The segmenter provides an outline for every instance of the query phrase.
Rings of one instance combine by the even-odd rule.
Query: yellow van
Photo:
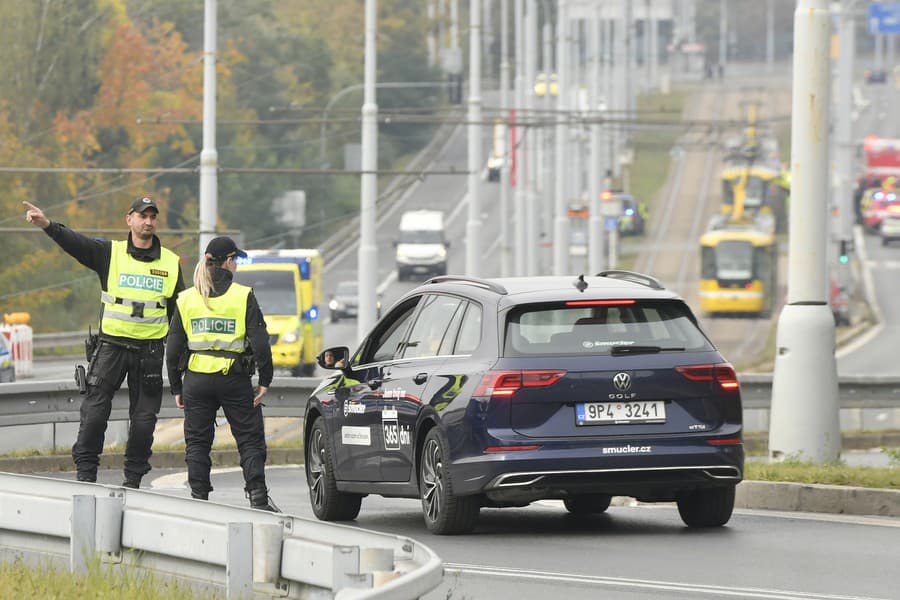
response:
[[[247,259],[239,259],[234,281],[252,287],[264,315],[270,339],[274,368],[289,369],[294,376],[311,376],[315,369],[317,356],[322,349],[323,325],[320,316],[322,301],[321,279],[323,263],[321,255],[315,249],[282,249],[278,250],[249,250]]]

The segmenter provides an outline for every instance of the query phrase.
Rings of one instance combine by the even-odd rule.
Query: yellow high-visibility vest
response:
[[[187,366],[188,370],[199,373],[228,373],[235,360],[243,352],[245,345],[247,300],[252,288],[234,282],[222,296],[208,298],[209,308],[204,304],[202,296],[195,286],[179,294],[177,302],[182,324],[188,340],[188,347],[191,353]],[[204,352],[214,352],[220,355],[208,354]],[[233,354],[233,358],[221,354]]]
[[[100,328],[104,334],[140,340],[151,340],[164,338],[168,332],[167,299],[174,295],[179,273],[179,256],[167,249],[161,248],[160,259],[150,262],[144,262],[134,259],[127,251],[127,241],[113,241],[106,290],[100,294],[103,308]]]

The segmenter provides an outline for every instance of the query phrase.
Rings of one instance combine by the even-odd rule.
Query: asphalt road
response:
[[[431,600],[499,598],[544,599],[564,593],[567,600],[607,598],[648,599],[744,598],[794,600],[815,598],[831,600],[897,599],[896,567],[900,562],[900,519],[737,510],[727,526],[712,530],[686,529],[673,505],[612,506],[606,514],[581,519],[568,514],[560,502],[539,502],[525,508],[483,509],[474,533],[463,536],[434,536],[426,532],[418,500],[367,497],[353,526],[415,538],[434,550],[446,564],[443,585],[423,598]],[[267,467],[267,479],[274,500],[283,512],[313,519],[302,466]],[[212,501],[244,506],[241,471],[237,467],[214,470]],[[143,487],[171,495],[189,497],[184,470],[155,470],[143,480]],[[120,471],[100,471],[99,483],[121,484]],[[72,473],[53,475],[72,479]]]

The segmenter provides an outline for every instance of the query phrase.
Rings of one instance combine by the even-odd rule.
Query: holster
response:
[[[79,393],[83,395],[87,393],[88,389],[86,371],[84,365],[77,365],[75,368],[75,372],[74,376],[79,392]]]

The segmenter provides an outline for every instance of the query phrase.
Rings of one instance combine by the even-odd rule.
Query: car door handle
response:
[[[374,378],[367,381],[367,385],[369,386],[371,390],[375,390],[379,388],[382,384],[384,379],[380,378]]]
[[[419,373],[413,377],[413,379],[414,383],[418,384],[422,384],[426,382],[428,377],[428,373],[422,372],[424,373]]]

